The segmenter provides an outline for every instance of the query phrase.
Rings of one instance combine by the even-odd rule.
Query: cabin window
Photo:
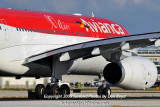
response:
[[[77,31],[77,36],[79,36],[79,33]]]
[[[89,33],[90,38],[91,36],[91,34]]]
[[[19,27],[20,32],[21,30],[21,28]]]
[[[33,32],[35,32],[34,28],[33,27]]]
[[[27,28],[28,32],[30,31],[29,28]]]
[[[27,31],[27,29],[25,28],[26,33]]]
[[[79,31],[79,35],[82,36],[80,32]]]
[[[19,31],[17,27],[16,26],[16,30]],[[1,27],[0,25],[0,29],[1,31]]]
[[[48,33],[48,30],[46,28],[46,33]]]
[[[66,32],[64,31],[65,36],[66,34]]]
[[[82,31],[81,35],[84,36],[83,32]]]
[[[56,31],[54,30],[55,35],[56,33]]]
[[[108,35],[106,33],[106,38],[108,38]]]
[[[61,32],[63,34],[64,34],[62,30]]]
[[[45,29],[43,29],[44,34],[45,33]]]
[[[86,36],[86,33],[84,33],[84,36]]]
[[[31,33],[32,31],[32,29],[30,28]]]
[[[0,31],[2,29],[0,25]]]
[[[67,35],[69,35],[68,31],[67,30]]]
[[[43,30],[41,29],[42,34],[43,32]]]
[[[22,26],[22,31],[24,31],[23,27]]]
[[[52,35],[53,34],[53,30],[51,30]]]
[[[61,31],[59,29],[59,34],[61,34]]]
[[[58,34],[58,30],[56,30],[57,35]]]
[[[39,34],[40,33],[40,29],[38,29]]]
[[[74,32],[72,32],[72,35],[74,35]]]

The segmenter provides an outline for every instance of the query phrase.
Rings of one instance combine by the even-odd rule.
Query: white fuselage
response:
[[[0,24],[1,28],[0,33],[0,72],[3,72],[1,73],[0,74],[1,76],[6,75],[6,76],[13,75],[11,76],[18,75],[24,75],[28,73],[26,72],[32,72],[31,74],[27,75],[28,76],[32,76],[32,75],[33,71],[35,75],[37,75],[39,74],[35,72],[43,72],[41,73],[47,76],[51,73],[50,69],[43,66],[37,65],[36,64],[28,66],[23,66],[22,64],[26,58],[30,57],[30,56],[42,53],[47,51],[52,50],[65,46],[79,43],[89,41],[100,39],[101,38],[94,38],[88,37],[82,38],[84,37],[69,36],[61,35],[47,34],[34,32],[22,31],[16,31],[18,30],[14,27],[9,26],[2,24]],[[105,60],[104,58],[98,58],[95,60],[103,60],[102,62],[106,61]],[[101,65],[105,66],[107,64],[106,63]],[[105,67],[101,68],[102,69]]]

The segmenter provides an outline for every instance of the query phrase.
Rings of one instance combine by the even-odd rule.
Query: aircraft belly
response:
[[[104,68],[109,62],[105,60],[102,56],[99,56],[95,57],[83,60],[84,59],[80,58],[71,62],[70,67],[71,68],[67,71],[71,74],[75,74],[90,75],[99,75],[103,72]]]

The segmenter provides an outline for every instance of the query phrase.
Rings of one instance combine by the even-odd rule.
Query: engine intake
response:
[[[121,79],[122,75],[122,71],[120,66],[118,64],[114,63],[111,63],[107,65],[104,69],[103,75],[104,75],[105,80],[112,84],[114,84],[118,83]]]
[[[136,56],[132,56],[132,57],[125,58],[125,59],[117,63],[111,63],[107,65],[106,66],[104,69],[103,74],[106,81],[110,83],[118,86],[125,89],[139,89],[150,88],[156,82],[157,76],[157,69],[154,63],[148,59],[143,57]]]

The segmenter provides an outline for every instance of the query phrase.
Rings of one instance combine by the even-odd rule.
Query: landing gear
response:
[[[51,95],[49,96],[53,98],[53,99],[62,98],[67,98],[70,94],[70,87],[66,84],[61,85],[59,89],[59,86],[56,84],[52,84],[48,83],[46,86],[46,87],[42,84],[38,84],[35,89],[35,92],[36,98],[41,99],[45,98],[43,97],[47,95],[47,96]]]
[[[47,98],[52,98],[56,99],[60,97],[61,98],[65,98],[66,94],[68,97],[70,94],[70,89],[68,85],[66,84],[64,84],[60,86],[58,84],[59,80],[62,80],[62,75],[67,73],[67,64],[69,63],[65,62],[60,62],[59,60],[59,56],[53,56],[53,62],[51,63],[49,63],[52,73],[51,79],[51,83],[48,83],[46,87],[42,84],[38,84],[35,89],[35,93],[37,98],[42,99],[45,97],[45,98],[49,97]]]
[[[109,86],[108,88],[107,84],[106,86],[102,85],[98,88],[97,92],[98,96],[100,96],[102,98],[109,98],[111,94],[111,90]]]
[[[70,89],[68,85],[67,84],[63,84],[62,86],[61,84],[60,90],[60,94],[62,97],[63,99],[66,95],[67,98],[70,94]]]
[[[54,95],[52,96],[56,95],[54,96],[59,95],[60,95],[60,90],[58,85],[56,84],[54,84],[50,86],[50,95]]]
[[[103,85],[102,85],[98,88],[97,93],[97,95],[101,97],[102,99],[103,91]]]
[[[35,94],[38,99],[43,99],[44,98],[44,94],[45,86],[42,84],[38,84],[35,89]]]

